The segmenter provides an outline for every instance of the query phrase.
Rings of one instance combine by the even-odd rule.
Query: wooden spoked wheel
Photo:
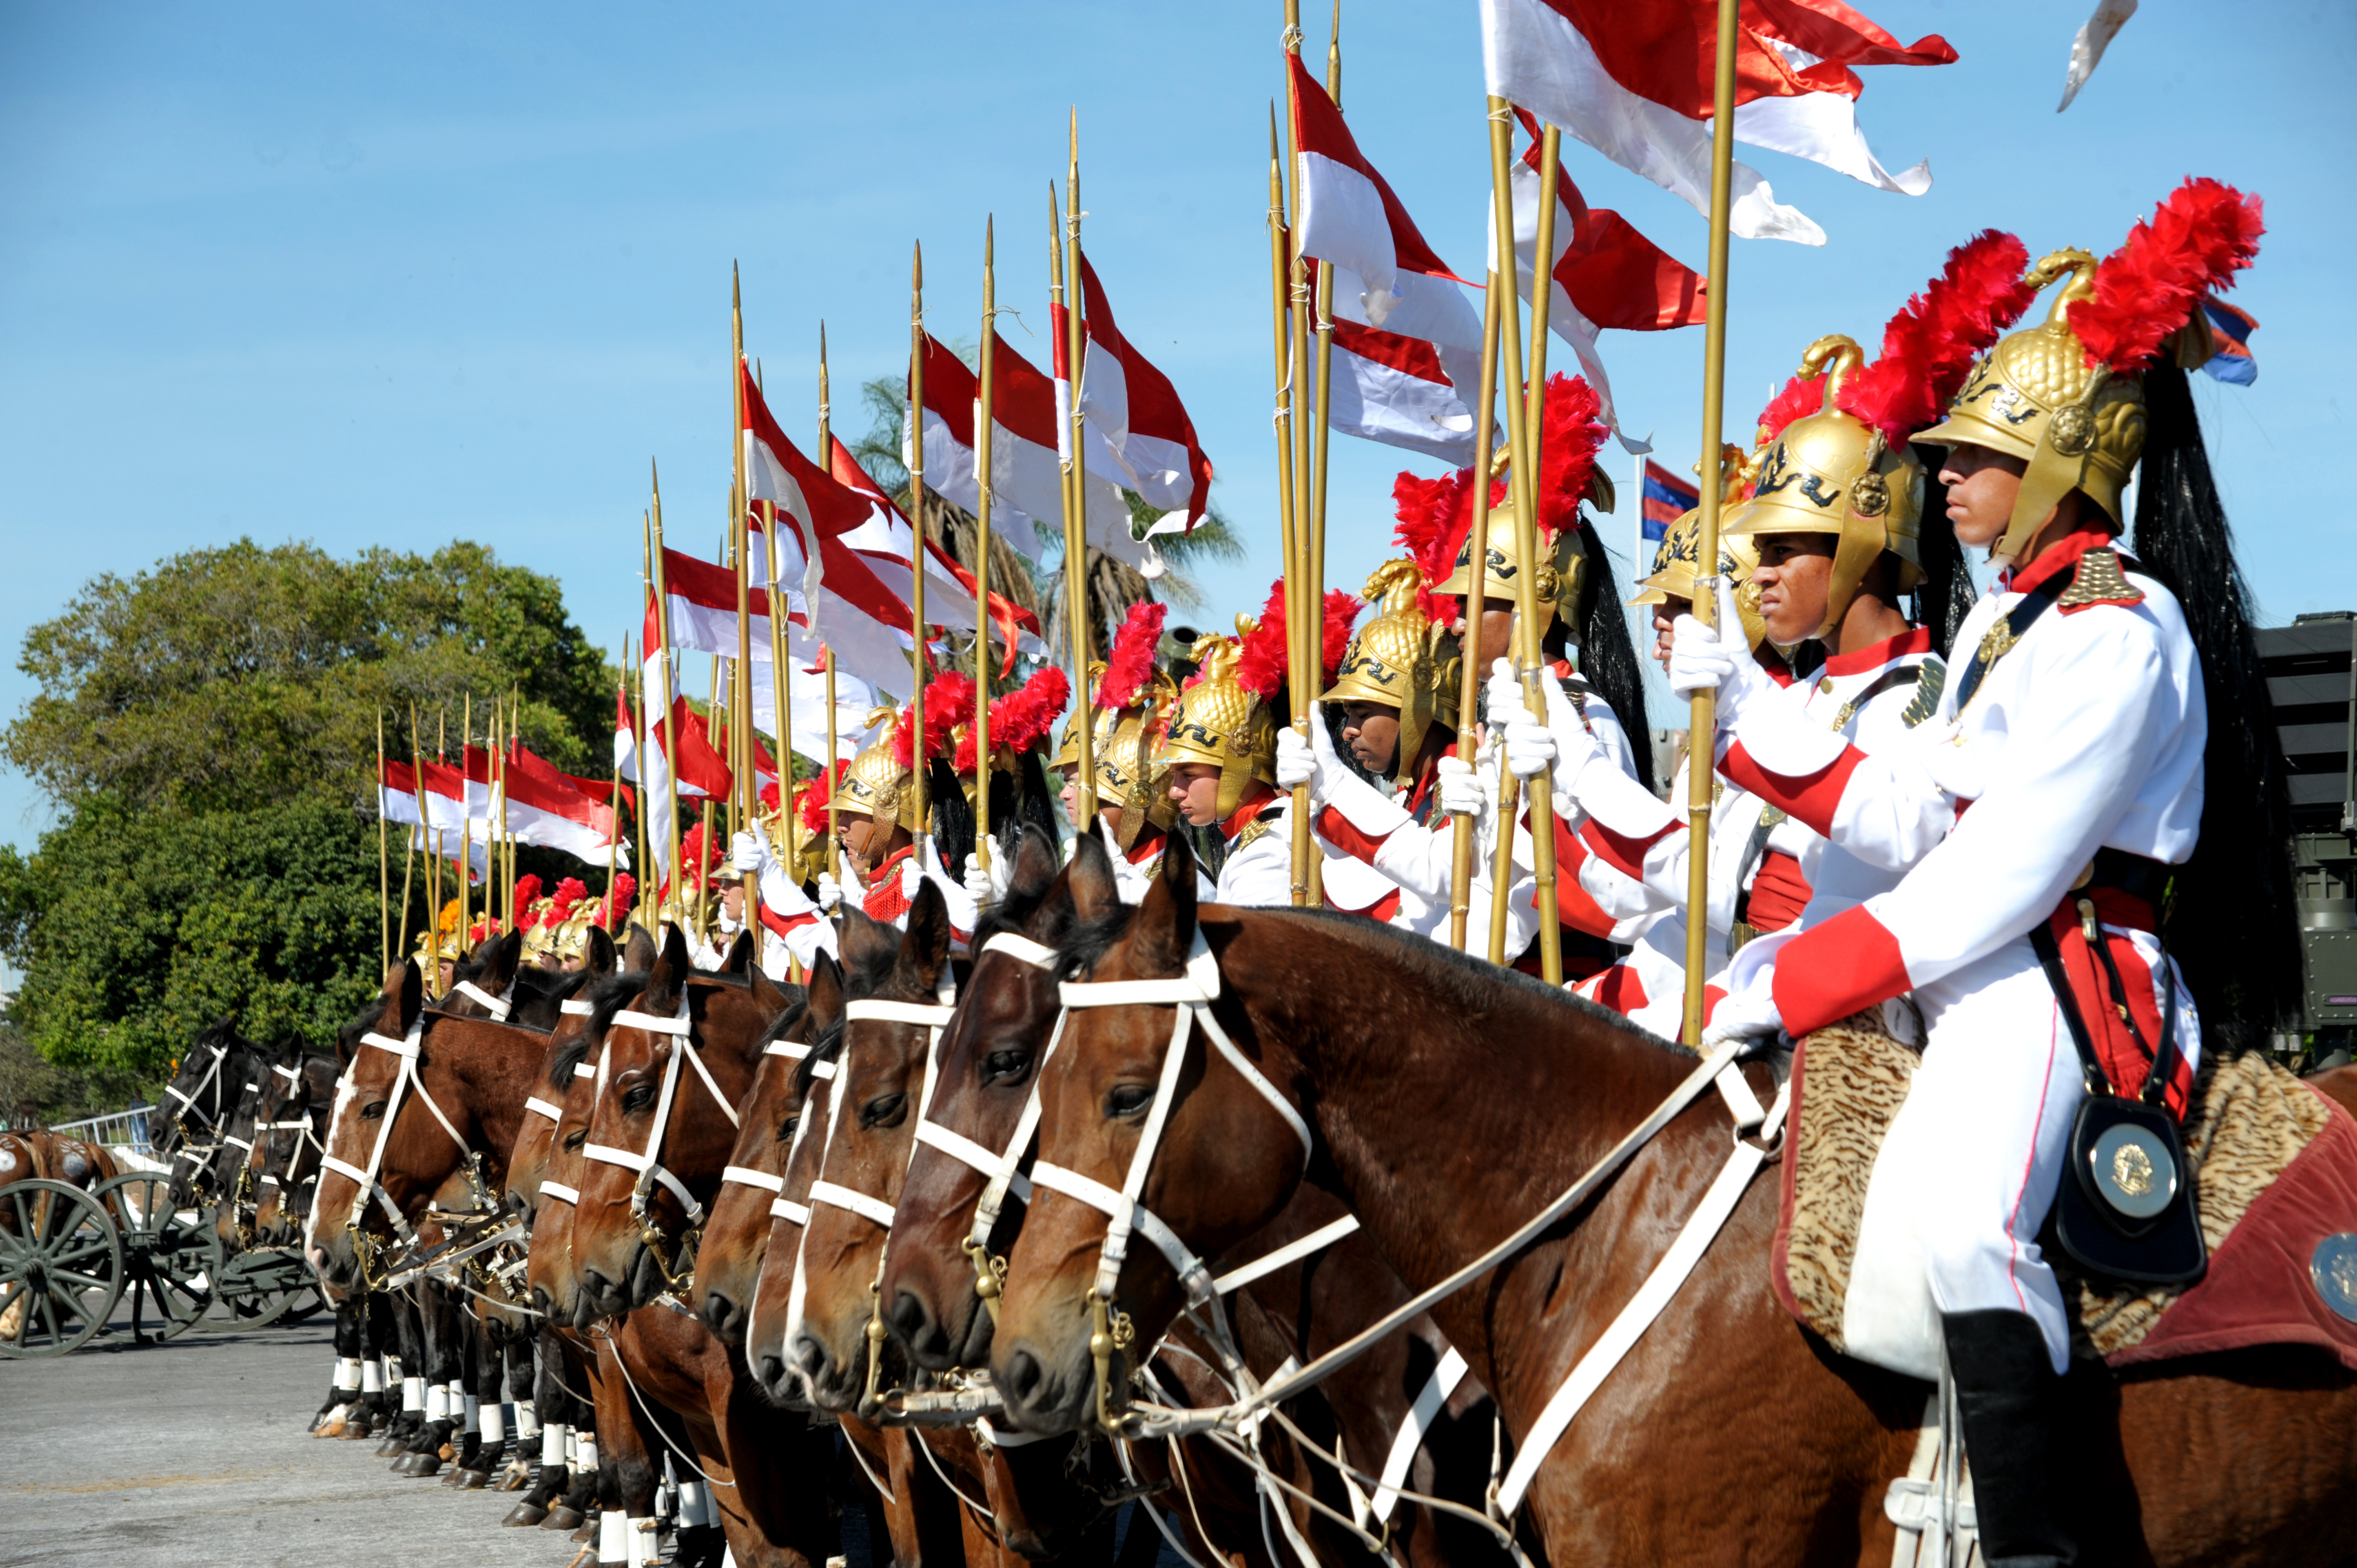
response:
[[[106,1207],[77,1186],[35,1178],[0,1187],[0,1355],[12,1358],[59,1355],[81,1347],[103,1326],[122,1291],[124,1263],[122,1239]]]
[[[211,1243],[201,1215],[175,1209],[168,1199],[169,1173],[139,1171],[121,1176],[101,1186],[93,1196],[108,1208],[121,1232],[124,1254],[124,1294],[130,1300],[135,1334],[143,1337],[142,1316],[152,1315],[157,1337],[169,1340],[200,1321],[210,1301]]]

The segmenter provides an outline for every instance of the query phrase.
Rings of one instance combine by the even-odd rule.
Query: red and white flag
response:
[[[797,599],[805,604],[824,578],[824,553],[819,548],[817,524],[789,455],[799,457],[769,410],[746,360],[740,356],[741,437],[748,499],[756,516],[766,515],[759,503],[769,503],[770,514],[780,514],[791,520],[793,527],[780,530],[775,543],[780,580],[799,586]],[[756,584],[769,581],[769,549],[765,546],[749,552],[750,577]]]
[[[1450,375],[1442,349],[1427,340],[1377,329],[1345,318],[1338,312],[1334,322],[1329,416],[1332,430],[1437,457],[1458,467],[1470,466],[1475,456],[1474,414]],[[1478,354],[1473,375],[1478,385]]]
[[[1213,471],[1172,383],[1119,333],[1105,292],[1084,254],[1078,267],[1086,347],[1079,401],[1085,426],[1101,438],[1125,487],[1166,515],[1157,532],[1171,531],[1171,514],[1184,513],[1177,526],[1190,530],[1203,514]],[[1070,368],[1065,362],[1065,306],[1052,308],[1060,436],[1069,432]],[[1092,529],[1092,542],[1105,549]]]
[[[1488,91],[1523,107],[1708,213],[1717,12],[1716,0],[1479,0]],[[1937,35],[1907,47],[1840,0],[1746,0],[1739,37],[1735,135],[1741,142],[1814,161],[1882,189],[1920,196],[1932,183],[1927,163],[1891,175],[1875,157],[1857,120],[1856,101],[1863,86],[1850,66],[1946,64],[1957,56]],[[1780,205],[1757,169],[1734,165],[1730,231],[1740,236],[1823,244],[1824,230],[1795,209]]]
[[[495,768],[489,753],[478,747],[468,747],[468,770],[470,785],[480,783],[488,789],[488,820],[492,829],[522,844],[561,850],[592,865],[604,864],[611,849],[618,868],[629,868],[627,849],[614,843],[616,811],[602,797],[610,793],[610,785],[565,775],[519,744],[508,747]]]
[[[869,504],[869,521],[844,540],[860,553],[877,578],[906,601],[913,586],[909,561],[914,532],[906,516],[857,462],[847,447],[835,438],[832,456],[834,478]],[[935,541],[926,539],[926,625],[974,631],[976,580]],[[991,605],[992,622],[1009,644],[1035,656],[1046,656],[1036,617],[994,593]]]

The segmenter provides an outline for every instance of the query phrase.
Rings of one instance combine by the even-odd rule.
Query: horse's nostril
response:
[[[926,1337],[931,1325],[931,1316],[921,1300],[911,1292],[904,1289],[897,1293],[894,1302],[887,1316],[888,1326],[906,1344],[913,1345]]]
[[[1044,1369],[1035,1356],[1027,1348],[1017,1348],[1009,1357],[1006,1369],[1006,1392],[1011,1396],[1028,1402],[1036,1395],[1044,1380]]]
[[[758,1376],[764,1386],[774,1393],[782,1391],[786,1378],[786,1366],[780,1356],[766,1353],[759,1359]]]
[[[807,1334],[797,1335],[791,1349],[795,1363],[804,1377],[814,1381],[818,1379],[827,1364],[827,1357],[823,1347]]]
[[[531,1293],[531,1299],[534,1310],[544,1316],[547,1316],[550,1312],[553,1305],[553,1299],[544,1286],[534,1285]]]
[[[734,1310],[733,1301],[719,1290],[713,1290],[708,1293],[703,1306],[702,1316],[706,1326],[716,1332],[721,1332],[728,1321]]]

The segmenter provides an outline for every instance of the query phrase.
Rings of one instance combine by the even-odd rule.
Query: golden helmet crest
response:
[[[1410,782],[1427,732],[1440,710],[1442,693],[1457,687],[1460,681],[1458,655],[1445,628],[1428,618],[1418,604],[1424,578],[1415,561],[1400,560],[1382,563],[1365,582],[1361,597],[1378,610],[1352,637],[1335,682],[1320,698],[1327,703],[1371,702],[1399,711],[1399,732],[1394,764],[1394,780],[1405,787]]]
[[[884,725],[882,738],[856,754],[842,781],[837,800],[839,811],[867,815],[875,822],[878,843],[891,833],[899,817],[904,791],[913,779],[913,771],[898,759],[895,737],[897,713],[888,706],[868,714],[867,725]]]
[[[1163,729],[1177,706],[1179,694],[1167,673],[1157,668],[1141,694],[1142,704],[1116,713],[1116,722],[1102,745],[1092,750],[1097,797],[1122,811],[1117,839],[1123,850],[1133,848],[1146,825],[1167,830],[1177,819],[1176,805],[1167,792],[1169,766],[1160,750]]]
[[[2011,521],[1994,553],[2017,557],[2062,495],[2077,488],[2123,529],[2122,493],[2144,446],[2147,421],[2141,378],[2088,365],[2088,352],[2066,319],[2070,306],[2094,294],[2098,263],[2085,251],[2068,249],[2048,254],[2025,279],[2040,289],[2069,274],[2042,324],[2009,334],[1976,363],[1942,423],[1915,438],[1937,446],[1977,445],[2023,460],[2029,464]]]
[[[1240,804],[1246,781],[1254,778],[1274,787],[1275,718],[1259,698],[1238,682],[1239,639],[1209,635],[1197,640],[1192,650],[1198,668],[1194,682],[1184,689],[1156,762],[1165,772],[1178,766],[1195,764],[1218,768],[1222,776],[1216,806],[1222,818],[1232,813]],[[1238,617],[1239,632],[1247,634],[1257,625],[1249,617]]]
[[[1077,768],[1079,760],[1081,724],[1084,714],[1089,716],[1092,756],[1100,755],[1111,742],[1119,716],[1118,710],[1105,710],[1077,703],[1066,722],[1061,744],[1048,764],[1052,768]],[[1084,694],[1096,692],[1108,666],[1103,660],[1095,660],[1088,662],[1086,678],[1080,689]]]
[[[1833,334],[1814,341],[1803,355],[1799,374],[1824,380],[1823,408],[1787,425],[1761,456],[1750,499],[1729,519],[1726,532],[1752,539],[1777,533],[1830,533],[1837,537],[1824,621],[1816,635],[1829,638],[1846,612],[1868,570],[1886,550],[1902,562],[1894,588],[1906,593],[1923,581],[1919,541],[1923,473],[1908,448],[1892,449],[1880,431],[1836,406],[1842,380],[1864,365],[1864,354],[1855,340]]]

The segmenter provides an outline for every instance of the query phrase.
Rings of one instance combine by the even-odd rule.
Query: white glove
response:
[[[832,912],[843,903],[844,894],[840,884],[829,873],[820,872],[815,882],[818,907],[822,912]]]
[[[740,875],[759,875],[764,857],[763,844],[754,832],[748,830],[737,832],[732,841],[732,859],[734,869]]]
[[[1488,807],[1489,801],[1480,774],[1472,765],[1453,755],[1440,757],[1437,764],[1437,793],[1439,811],[1450,815],[1479,815]]]
[[[1667,678],[1675,695],[1687,700],[1697,691],[1716,688],[1717,694],[1717,721],[1721,730],[1734,728],[1745,705],[1755,696],[1773,686],[1754,658],[1744,636],[1731,585],[1724,576],[1717,579],[1717,624],[1707,628],[1689,614],[1675,621]]]
[[[1287,792],[1312,782],[1317,770],[1317,758],[1309,740],[1288,725],[1277,731],[1275,773],[1278,789]]]
[[[983,865],[978,847],[967,854],[963,875],[963,884],[966,892],[974,899],[978,908],[986,908],[996,901],[996,892],[991,873]]]
[[[1783,1023],[1770,991],[1762,989],[1726,997],[1716,1006],[1703,1032],[1702,1041],[1706,1049],[1731,1040],[1772,1038],[1781,1034]]]

